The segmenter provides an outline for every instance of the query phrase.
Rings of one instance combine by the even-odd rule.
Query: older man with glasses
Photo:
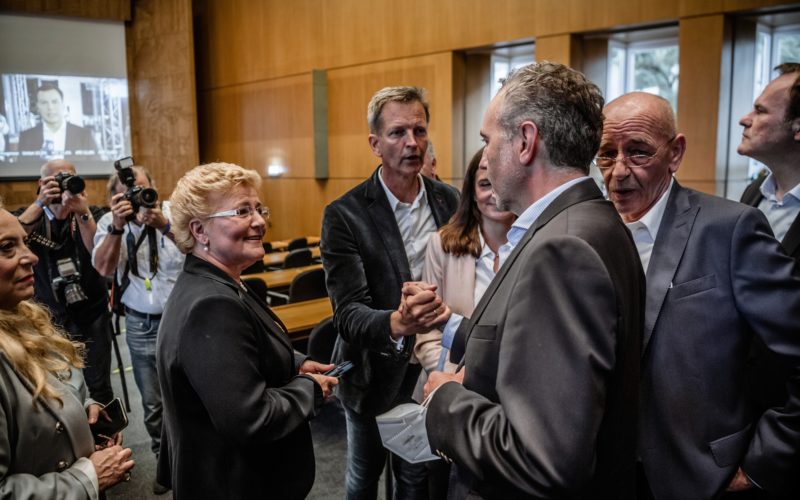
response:
[[[797,498],[800,431],[795,423],[800,415],[800,279],[793,276],[794,263],[776,241],[763,214],[757,209],[682,187],[672,176],[679,169],[686,147],[686,137],[676,131],[675,117],[667,100],[646,93],[629,93],[606,105],[603,136],[595,164],[600,168],[611,200],[633,234],[646,275],[647,293],[641,367],[641,397],[639,435],[639,498],[728,498],[763,498],[765,494]],[[748,376],[748,351],[757,336],[781,361],[792,367],[789,397],[784,406],[756,412],[745,390]]]

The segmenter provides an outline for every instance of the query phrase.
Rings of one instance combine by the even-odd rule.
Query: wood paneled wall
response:
[[[267,0],[256,2],[249,0],[195,0],[195,14],[199,17],[198,48],[199,88],[214,88],[303,73],[315,68],[329,69],[487,45],[524,38],[596,31],[649,23],[676,22],[681,18],[787,4],[786,0],[420,0],[407,0],[401,4],[388,0]]]
[[[266,180],[262,193],[274,212],[272,233],[275,238],[318,233],[322,207],[369,175],[377,163],[367,146],[366,105],[373,92],[384,85],[410,84],[428,87],[431,104],[431,137],[436,146],[441,176],[458,184],[465,154],[465,102],[468,98],[463,50],[535,36],[537,57],[582,66],[582,33],[671,22],[680,26],[681,84],[679,95],[679,126],[693,138],[679,176],[685,184],[714,192],[720,72],[725,13],[787,4],[778,0],[456,0],[409,0],[401,5],[385,0],[308,0],[251,2],[247,0],[195,0],[198,87],[200,92],[201,159],[228,159],[262,171],[273,151],[282,151],[289,171],[282,178]],[[311,70],[328,70],[329,181],[313,180],[313,132],[311,122]]]
[[[373,92],[383,85],[412,84],[428,87],[432,108],[431,136],[436,146],[442,178],[457,178],[464,162],[465,133],[473,133],[464,127],[465,101],[469,100],[468,66],[463,50],[521,39],[537,38],[537,57],[580,65],[582,57],[580,38],[585,33],[675,22],[680,28],[681,86],[679,94],[679,125],[690,137],[688,154],[679,174],[685,183],[714,192],[720,74],[726,13],[788,5],[787,0],[491,0],[409,0],[401,4],[385,0],[260,0],[108,0],[27,2],[0,0],[0,7],[35,13],[112,17],[134,6],[129,31],[129,54],[133,84],[134,152],[140,162],[149,165],[166,196],[181,173],[200,161],[229,160],[257,170],[264,176],[267,165],[278,162],[289,169],[281,178],[266,178],[263,188],[264,201],[273,208],[272,235],[276,238],[318,233],[322,207],[368,175],[378,162],[367,146],[366,105]],[[314,179],[313,108],[311,70],[327,70],[328,96],[329,180]],[[198,120],[194,110],[195,64],[196,68]],[[17,192],[13,184],[4,184],[0,192]],[[194,130],[197,123],[201,139],[198,143]]]
[[[193,32],[191,0],[134,0],[134,21],[128,25],[126,32],[131,111],[132,146],[136,163],[148,167],[158,186],[160,198],[165,200],[182,174],[198,164],[198,145]]]
[[[679,44],[682,49],[679,54],[680,75],[677,116],[679,131],[685,134],[687,139],[687,149],[679,171],[675,175],[684,185],[710,193],[717,193],[717,187],[724,188],[724,181],[718,186],[716,176],[717,150],[717,138],[720,127],[727,129],[728,123],[721,123],[718,119],[720,107],[720,87],[725,19],[722,14],[681,19],[679,27]],[[702,46],[702,50],[691,50]]]

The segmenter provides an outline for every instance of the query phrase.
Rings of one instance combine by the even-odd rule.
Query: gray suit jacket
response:
[[[33,388],[29,381],[15,370],[2,352],[0,352],[0,499],[34,498],[73,499],[96,499],[97,495],[89,478],[73,464],[80,458],[87,457],[94,451],[94,443],[83,406],[86,393],[82,375],[79,370],[73,370],[71,379],[64,384],[53,377],[50,382],[61,390],[64,407],[60,407],[57,402],[38,400],[34,409]]]
[[[594,181],[587,180],[568,189],[553,201],[517,245],[481,299],[467,325],[464,386],[451,382],[440,387],[430,402],[426,421],[431,447],[455,462],[457,479],[449,498],[521,498],[626,499],[635,496],[635,448],[640,350],[644,300],[644,279],[635,245],[613,206],[604,200]]]
[[[332,362],[352,361],[356,366],[341,378],[338,395],[342,402],[359,413],[375,415],[386,411],[397,401],[409,398],[416,382],[416,375],[407,373],[410,358],[414,345],[414,336],[406,337],[403,349],[399,351],[390,339],[389,319],[392,311],[399,307],[403,282],[411,280],[408,260],[398,227],[376,169],[371,177],[327,206],[324,212],[320,246],[327,287],[334,309],[334,321],[339,335],[334,350]],[[458,200],[452,189],[439,182],[422,177],[436,226],[440,227],[447,222],[457,206]]]
[[[799,476],[800,429],[789,421],[800,419],[800,280],[792,275],[794,262],[782,251],[761,211],[744,205],[683,188],[676,183],[671,192],[655,243],[647,274],[647,302],[642,367],[640,454],[655,499],[713,499],[723,491],[739,466],[760,486],[770,492],[782,494],[795,490]],[[745,396],[747,354],[756,335],[772,350],[794,367],[787,406],[757,413]]]

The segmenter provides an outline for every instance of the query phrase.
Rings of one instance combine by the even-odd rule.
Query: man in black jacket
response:
[[[369,178],[325,208],[320,246],[328,289],[334,308],[334,320],[339,336],[334,351],[333,362],[352,361],[356,367],[342,377],[338,395],[345,408],[348,436],[348,457],[346,484],[348,498],[374,498],[385,455],[374,417],[400,403],[409,401],[420,371],[420,364],[410,362],[416,333],[427,331],[450,314],[432,289],[400,302],[403,283],[420,279],[426,244],[430,235],[449,220],[457,205],[457,196],[442,183],[425,178],[419,174],[428,144],[427,132],[429,113],[423,90],[413,87],[387,87],[376,93],[368,107],[369,143],[374,153],[383,162]],[[397,485],[397,497],[425,498],[425,465],[411,465],[394,456],[393,462]]]
[[[775,68],[781,75],[770,82],[754,103],[754,109],[739,121],[744,128],[742,140],[737,149],[738,153],[764,163],[770,170],[770,175],[762,175],[747,187],[741,199],[743,203],[757,207],[764,212],[776,237],[782,244],[787,253],[797,259],[800,255],[800,172],[800,63],[785,63]]]
[[[18,218],[29,235],[31,248],[39,258],[34,274],[36,299],[48,307],[55,323],[65,330],[73,339],[84,343],[86,352],[84,373],[90,396],[98,402],[107,403],[113,398],[110,376],[111,356],[111,325],[106,281],[92,266],[91,257],[96,229],[95,218],[101,214],[97,208],[90,206],[80,181],[77,186],[63,178],[65,174],[76,180],[76,167],[65,160],[51,160],[42,166],[37,198]],[[64,188],[65,184],[73,186],[74,192]]]
[[[769,83],[755,102],[752,110],[739,121],[744,128],[741,142],[737,149],[739,153],[757,160],[766,165],[770,171],[763,173],[748,186],[741,197],[741,202],[760,209],[765,214],[773,232],[787,253],[797,261],[800,257],[800,63],[784,63],[775,68],[781,74]],[[757,338],[751,349],[747,379],[748,392],[759,410],[781,405],[788,397],[783,383],[793,369],[772,352]]]

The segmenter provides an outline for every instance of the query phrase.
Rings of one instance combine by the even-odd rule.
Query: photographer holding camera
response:
[[[146,429],[151,438],[151,447],[156,456],[159,450],[162,419],[162,404],[155,363],[156,340],[164,305],[183,266],[184,256],[175,245],[170,228],[168,202],[158,203],[158,196],[148,172],[142,167],[133,165],[133,159],[125,158],[116,162],[117,173],[109,179],[108,188],[111,210],[99,220],[92,260],[96,269],[104,276],[115,276],[115,307],[125,315],[126,341],[130,352],[135,381],[141,394]],[[159,494],[168,490],[156,483],[152,486],[155,493]]]
[[[28,235],[28,244],[39,259],[34,271],[35,298],[49,308],[55,324],[68,332],[71,339],[85,344],[85,361],[84,376],[92,399],[104,404],[114,399],[110,377],[111,353],[111,333],[106,280],[92,267],[91,256],[96,228],[94,214],[100,210],[90,205],[84,191],[85,183],[77,174],[74,165],[64,160],[52,160],[42,165],[37,198],[18,218]]]

